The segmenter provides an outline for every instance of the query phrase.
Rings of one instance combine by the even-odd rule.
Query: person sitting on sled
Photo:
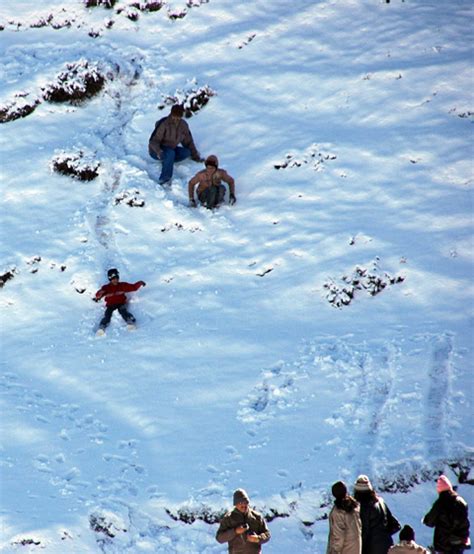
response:
[[[127,297],[125,293],[136,291],[141,287],[147,284],[143,281],[139,281],[133,284],[119,281],[119,273],[117,269],[113,268],[108,270],[108,274],[109,284],[103,285],[97,292],[93,301],[99,302],[103,298],[105,298],[106,308],[105,313],[99,325],[98,334],[101,335],[105,333],[105,329],[109,324],[113,313],[116,309],[126,322],[130,328],[133,328],[136,321],[135,317],[127,310]]]
[[[235,180],[225,170],[218,167],[218,158],[214,155],[209,155],[205,161],[205,169],[198,172],[188,183],[188,190],[190,205],[196,208],[196,202],[194,198],[194,189],[197,184],[197,195],[200,203],[210,209],[217,207],[224,199],[226,189],[222,182],[223,181],[227,183],[229,187],[229,202],[232,206],[236,202],[235,191]]]

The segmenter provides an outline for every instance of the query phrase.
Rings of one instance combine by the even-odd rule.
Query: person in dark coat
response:
[[[126,293],[135,291],[147,284],[143,281],[139,281],[133,284],[119,281],[119,273],[116,268],[108,269],[108,275],[109,283],[101,287],[96,293],[94,300],[98,302],[103,298],[105,299],[106,309],[103,317],[100,322],[97,334],[103,335],[106,328],[109,324],[114,311],[117,310],[129,326],[129,328],[133,328],[136,321],[134,316],[127,310],[127,300]]]
[[[372,486],[369,479],[366,475],[360,475],[355,482],[354,491],[354,497],[360,504],[360,510],[362,526],[362,554],[387,554],[388,550],[393,544],[392,535],[400,530],[400,524],[390,511],[383,499],[377,495]]]
[[[257,512],[249,507],[249,498],[245,490],[241,489],[237,489],[234,493],[233,498],[234,509],[227,512],[221,521],[216,535],[216,539],[220,544],[228,543],[228,550],[229,554],[257,554],[261,553],[261,545],[269,541],[271,536],[266,524],[265,519]]]
[[[441,475],[437,481],[437,491],[439,494],[431,509],[423,518],[423,523],[429,527],[434,528],[434,532],[433,545],[436,552],[444,554],[460,554],[470,547],[470,543],[469,532],[470,524],[468,516],[468,506],[464,499],[455,492],[451,483],[445,475]]]

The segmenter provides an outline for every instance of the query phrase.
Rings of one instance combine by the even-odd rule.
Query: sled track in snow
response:
[[[443,458],[447,455],[446,438],[448,432],[447,425],[447,419],[449,415],[450,403],[450,385],[452,370],[452,363],[451,358],[453,351],[452,338],[448,335],[444,335],[433,339],[431,346],[431,358],[428,370],[429,386],[426,398],[425,413],[425,431],[427,452],[429,459]]]

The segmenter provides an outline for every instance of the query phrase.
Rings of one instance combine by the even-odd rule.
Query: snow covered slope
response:
[[[434,479],[444,470],[472,503],[473,225],[472,123],[473,119],[472,2],[465,0],[293,0],[169,0],[161,2],[118,0],[111,9],[75,0],[3,2],[0,9],[1,67],[1,265],[2,350],[0,464],[1,552],[96,553],[219,553],[227,549],[214,540],[218,518],[230,505],[234,488],[244,487],[269,521],[272,538],[264,553],[325,552],[331,483],[341,478],[351,485],[359,473],[368,474],[397,517],[415,528],[418,542],[430,545],[431,532],[419,522],[435,498]],[[167,114],[172,101],[194,102],[196,110],[188,121],[202,156],[213,153],[236,180],[237,204],[212,212],[187,206],[187,180],[203,166],[190,160],[177,165],[171,188],[157,185],[160,166],[148,156],[147,143],[155,121]],[[138,319],[138,329],[130,333],[116,314],[104,338],[94,336],[104,307],[91,302],[109,267],[119,267],[123,281],[148,283],[131,297],[130,309]],[[67,95],[80,96],[88,90],[85,101],[64,101]]]

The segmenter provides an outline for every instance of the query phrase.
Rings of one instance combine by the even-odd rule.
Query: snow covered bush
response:
[[[57,76],[56,82],[49,84],[43,88],[43,95],[44,99],[50,102],[64,102],[79,103],[98,94],[105,84],[105,78],[100,71],[97,63],[91,63],[85,59],[81,59],[76,62],[66,64],[66,69]]]
[[[274,168],[278,170],[287,168],[300,167],[307,164],[311,164],[315,171],[321,171],[324,163],[328,161],[337,159],[336,154],[321,151],[319,146],[317,144],[313,144],[301,154],[295,154],[291,153],[287,154],[284,161],[274,164]]]
[[[98,176],[98,170],[100,166],[99,162],[93,159],[93,155],[84,153],[81,149],[77,152],[69,153],[62,151],[55,156],[51,162],[51,169],[56,172],[76,178],[82,181],[90,181],[94,179]]]
[[[168,106],[175,104],[181,104],[184,108],[184,116],[189,119],[192,115],[200,111],[209,101],[211,97],[216,95],[216,92],[207,85],[199,87],[195,86],[188,90],[187,91],[177,90],[174,95],[164,96],[162,102],[157,108],[161,110]]]
[[[14,275],[16,272],[16,268],[11,268],[0,276],[0,289],[1,287],[2,289],[6,282],[12,279],[13,279]]]
[[[96,7],[101,6],[106,8],[109,9],[113,8],[116,2],[116,0],[84,0],[85,7],[88,8]]]
[[[131,207],[145,207],[145,202],[144,198],[140,196],[140,191],[136,189],[133,190],[126,190],[122,192],[115,197],[114,203],[115,205],[123,203]]]
[[[130,6],[135,8],[143,12],[154,12],[158,11],[163,7],[164,3],[161,1],[153,0],[149,0],[151,1],[134,2],[130,3]]]
[[[36,108],[40,104],[40,100],[37,98],[29,98],[29,93],[16,93],[14,99],[1,106],[0,107],[0,123],[6,123],[30,115]]]
[[[388,286],[403,282],[405,277],[398,275],[393,276],[386,272],[380,271],[378,267],[379,258],[377,256],[372,264],[372,268],[368,269],[361,266],[356,266],[351,275],[344,275],[337,284],[333,279],[328,280],[323,286],[327,291],[326,298],[330,304],[337,308],[349,305],[352,301],[357,291],[365,291],[372,296],[377,295]]]

